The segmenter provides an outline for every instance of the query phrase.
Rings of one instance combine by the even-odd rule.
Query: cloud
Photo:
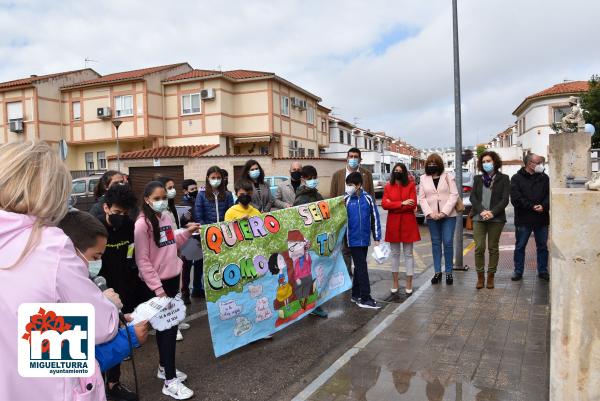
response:
[[[180,1],[167,3],[155,0],[89,2],[69,0],[51,3],[37,0],[14,2],[0,1],[0,80],[8,80],[30,75],[82,68],[86,57],[99,61],[89,65],[102,74],[148,66],[186,61],[196,68],[245,68],[272,71],[321,96],[326,106],[335,106],[336,113],[348,120],[358,117],[362,126],[403,138],[418,146],[452,145],[454,135],[452,37],[450,1],[434,0],[423,2],[377,0],[366,2],[358,0],[302,1]],[[519,2],[515,0],[461,0],[459,4],[459,14],[464,144],[485,141],[515,120],[511,113],[524,97],[566,79],[587,79],[594,73],[600,73],[600,54],[593,49],[594,38],[600,37],[600,28],[594,19],[600,10],[600,3],[578,0],[568,2],[533,0]]]

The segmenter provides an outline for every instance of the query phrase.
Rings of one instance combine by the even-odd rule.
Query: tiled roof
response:
[[[139,159],[162,158],[178,158],[187,157],[189,158],[198,157],[209,151],[218,147],[220,145],[216,144],[214,145],[199,145],[177,146],[168,146],[148,149],[123,153],[120,155],[120,159]],[[114,160],[117,156],[110,156],[108,160]]]
[[[36,76],[31,76],[27,78],[24,78],[0,83],[0,89],[12,88],[21,86],[30,85],[36,82],[57,77],[68,74],[81,72],[87,70],[95,72],[94,70],[87,68],[85,69],[75,70],[44,75]]]
[[[513,113],[515,116],[519,110],[526,104],[530,102],[531,100],[544,97],[558,96],[560,95],[575,94],[585,92],[589,90],[589,85],[588,81],[572,81],[558,84],[529,96],[525,98],[521,104],[517,107]]]
[[[169,69],[185,65],[188,63],[177,63],[174,64],[152,67],[134,70],[115,73],[106,75],[99,78],[87,81],[82,82],[77,84],[66,86],[65,88],[99,84],[112,82],[119,81],[137,79],[142,78],[147,75]]]
[[[176,81],[187,79],[196,78],[202,78],[210,76],[221,76],[236,80],[240,80],[263,77],[270,77],[275,75],[275,74],[268,72],[245,70],[217,71],[219,70],[199,70],[195,69],[195,70],[174,76],[166,79],[165,82]]]

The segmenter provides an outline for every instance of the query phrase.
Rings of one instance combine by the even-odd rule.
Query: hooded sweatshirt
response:
[[[24,331],[25,328],[18,328],[17,315],[19,305],[23,303],[91,303],[95,310],[95,343],[99,344],[111,340],[118,330],[118,312],[114,305],[103,296],[101,292],[88,277],[88,268],[77,254],[71,241],[58,227],[46,227],[42,229],[40,242],[27,257],[16,266],[9,269],[5,269],[17,261],[27,242],[36,217],[0,210],[0,315],[3,319],[3,327],[0,331],[0,354],[2,358],[0,369],[0,400],[23,400],[34,401],[74,400],[73,388],[79,387],[79,380],[75,378],[25,378],[20,376],[17,370],[17,330]]]
[[[160,231],[160,242],[158,246],[155,244],[152,226],[141,212],[136,221],[134,234],[135,252],[135,258],[139,271],[140,277],[153,292],[157,295],[163,291],[161,280],[170,279],[180,274],[182,269],[182,261],[177,254],[177,250],[190,238],[191,234],[185,229],[176,230],[172,220],[168,213],[162,213],[158,216]]]

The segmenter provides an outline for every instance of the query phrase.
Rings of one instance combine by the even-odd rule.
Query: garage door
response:
[[[155,180],[157,176],[169,177],[175,181],[175,187],[177,191],[176,204],[180,204],[183,193],[181,186],[184,178],[184,171],[183,166],[165,166],[163,167],[130,167],[129,172],[129,179],[135,193],[142,202],[143,198],[143,192],[146,184],[151,181]]]

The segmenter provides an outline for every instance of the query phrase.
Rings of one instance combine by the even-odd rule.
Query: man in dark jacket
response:
[[[516,244],[514,254],[514,272],[511,280],[516,281],[521,280],[524,271],[525,251],[530,235],[534,233],[537,251],[537,264],[538,276],[545,280],[549,280],[548,265],[548,249],[547,245],[549,224],[549,177],[544,173],[543,158],[531,153],[524,158],[524,167],[511,178],[511,201],[514,207],[516,232]]]

